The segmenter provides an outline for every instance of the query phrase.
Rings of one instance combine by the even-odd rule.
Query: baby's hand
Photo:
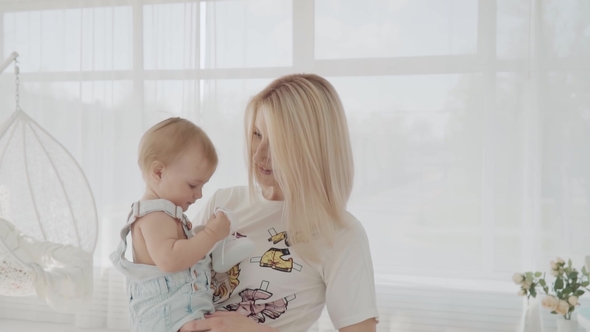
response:
[[[206,225],[205,229],[209,231],[212,236],[216,239],[216,242],[223,239],[228,236],[230,232],[230,228],[231,224],[224,212],[219,211],[211,217],[208,221]]]

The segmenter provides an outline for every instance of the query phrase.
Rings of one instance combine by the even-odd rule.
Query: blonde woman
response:
[[[213,277],[212,287],[223,287],[215,299],[216,312],[204,320],[196,321],[180,331],[242,331],[307,331],[318,320],[325,304],[335,327],[341,332],[367,332],[376,331],[377,313],[372,261],[367,237],[361,223],[345,209],[352,189],[354,168],[347,123],[341,102],[333,86],[326,80],[316,75],[298,74],[279,78],[254,97],[247,106],[245,121],[249,177],[249,187],[236,187],[218,190],[197,217],[196,223],[206,223],[216,207],[222,206],[232,210],[239,219],[238,235],[250,238],[256,245],[255,254],[241,262],[227,274],[218,274]]]

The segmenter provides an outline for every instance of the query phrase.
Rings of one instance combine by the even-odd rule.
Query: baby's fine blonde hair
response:
[[[151,172],[155,162],[160,162],[167,165],[175,160],[187,149],[193,147],[200,148],[204,158],[209,163],[209,167],[215,168],[218,163],[218,157],[214,146],[207,134],[199,127],[188,120],[176,117],[164,120],[153,126],[142,136],[139,147],[138,155],[138,163],[144,177]]]

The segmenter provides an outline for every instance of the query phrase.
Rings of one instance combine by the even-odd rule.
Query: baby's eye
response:
[[[261,138],[261,134],[257,131],[254,131],[254,136],[258,137],[256,138]]]
[[[196,188],[196,186],[191,184],[189,184],[189,187],[192,189]]]

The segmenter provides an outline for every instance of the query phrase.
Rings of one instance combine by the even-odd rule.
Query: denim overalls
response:
[[[121,241],[116,251],[111,254],[110,258],[116,268],[126,276],[127,282],[127,294],[129,301],[130,315],[129,320],[131,332],[177,332],[182,325],[189,321],[203,318],[205,313],[213,313],[212,292],[210,288],[211,262],[209,255],[188,269],[174,273],[161,272],[156,266],[132,263],[124,257],[127,246],[126,238],[134,221],[138,218],[152,212],[163,212],[182,222],[184,231],[188,239],[193,235],[189,230],[190,223],[181,208],[166,200],[159,199],[134,203],[126,224],[121,231]]]

